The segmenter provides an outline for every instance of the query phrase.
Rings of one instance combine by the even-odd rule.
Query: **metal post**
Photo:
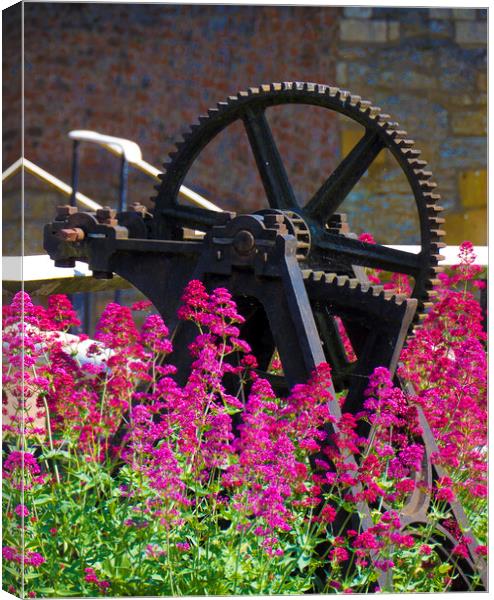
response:
[[[120,174],[120,181],[119,198],[118,211],[120,212],[124,210],[126,206],[127,202],[128,173],[128,162],[124,154],[122,154]]]
[[[76,206],[76,197],[78,185],[79,175],[79,141],[74,139],[73,148],[72,173],[72,179],[71,183],[72,187],[72,190],[70,198],[70,206]]]
[[[127,200],[128,176],[128,162],[124,154],[122,154],[120,173],[120,182],[119,197],[118,212],[122,212],[126,208]],[[121,291],[116,289],[114,296],[114,302],[120,305],[121,301]]]
[[[83,332],[91,337],[92,333],[92,294],[89,292],[85,292],[83,295],[83,313],[82,317],[83,325]]]

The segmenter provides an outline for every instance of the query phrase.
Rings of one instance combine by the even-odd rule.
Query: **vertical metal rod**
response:
[[[92,332],[91,328],[92,324],[92,294],[89,292],[85,292],[83,295],[83,333],[87,334],[87,335],[91,336],[93,332]]]
[[[119,202],[118,207],[119,212],[125,210],[127,202],[128,175],[128,161],[123,153],[121,161],[120,176]]]
[[[128,161],[123,153],[121,161],[120,176],[119,202],[118,207],[118,212],[122,212],[126,208],[127,200],[128,178]],[[116,290],[114,296],[114,302],[120,305],[122,296],[120,290]]]
[[[79,170],[79,141],[74,139],[73,146],[72,171],[71,183],[72,189],[70,200],[70,206],[76,206],[76,195],[78,190]]]

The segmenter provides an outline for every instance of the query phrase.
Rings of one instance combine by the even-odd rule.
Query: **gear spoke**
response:
[[[390,248],[377,244],[371,244],[336,234],[325,233],[316,240],[315,244],[318,250],[324,254],[341,258],[348,261],[350,265],[359,265],[373,268],[377,268],[388,271],[410,275],[416,277],[422,267],[421,255],[407,252]]]
[[[224,213],[210,211],[206,209],[184,205],[177,205],[173,206],[160,208],[160,213],[164,216],[180,222],[181,226],[193,229],[204,230],[224,222],[225,218]]]
[[[376,132],[368,130],[361,139],[318,190],[307,204],[303,212],[311,218],[320,220],[324,224],[334,214],[353,188],[358,182],[384,146],[382,139]]]
[[[243,114],[243,121],[262,181],[271,208],[282,209],[292,209],[298,206],[281,157],[275,142],[263,108],[257,107],[248,107]]]

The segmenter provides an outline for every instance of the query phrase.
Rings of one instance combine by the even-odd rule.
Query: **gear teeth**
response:
[[[361,100],[358,105],[359,110],[363,112],[366,112],[372,105],[373,104],[369,101],[365,100]]]
[[[425,168],[427,166],[427,162],[424,160],[413,157],[411,158],[407,158],[407,161],[412,168],[421,169]]]
[[[312,271],[311,278],[311,279],[315,281],[319,281],[323,280],[325,275],[324,271]]]
[[[431,289],[439,285],[440,284],[440,280],[438,279],[429,279],[427,283],[427,286]]]
[[[424,190],[433,190],[437,188],[437,184],[433,181],[420,180],[419,182],[419,186]]]
[[[438,241],[433,241],[431,244],[431,251],[433,252],[444,248],[447,246],[446,243]]]
[[[412,160],[417,158],[421,155],[421,151],[415,148],[405,148],[407,149],[402,149],[402,153],[407,157],[407,160]]]
[[[396,142],[401,149],[408,149],[413,146],[414,146],[415,142],[414,140],[410,139],[402,139]]]
[[[383,127],[387,125],[388,121],[390,121],[391,117],[389,114],[384,113],[380,113],[377,117],[376,119],[379,125],[383,126]]]
[[[387,122],[386,122],[385,126],[389,133],[396,131],[399,126],[399,125],[397,122],[393,121],[389,121]]]
[[[444,209],[442,206],[435,204],[431,205],[427,203],[426,208],[430,216],[430,218],[435,218],[435,215],[444,211]]]
[[[414,168],[414,173],[419,179],[424,180],[428,180],[432,177],[432,173],[431,171],[421,170],[417,169],[416,171]]]
[[[400,293],[396,293],[398,294],[393,295],[391,299],[391,301],[392,301],[399,305],[406,301],[408,297],[407,296],[406,294]]]
[[[342,102],[346,102],[349,96],[351,95],[349,91],[345,90],[338,89],[338,91],[336,95]]]
[[[429,216],[428,219],[430,224],[433,225],[441,225],[445,223],[445,219],[441,217]]]
[[[416,196],[420,212],[425,209],[430,241],[429,247],[423,247],[424,254],[428,254],[428,262],[424,263],[420,273],[421,280],[418,288],[419,311],[428,306],[422,302],[429,298],[429,291],[425,289],[437,283],[436,274],[442,270],[437,264],[443,258],[439,250],[446,245],[438,241],[446,234],[442,227],[445,221],[439,214],[444,210],[438,203],[440,195],[435,192],[437,184],[432,179],[432,174],[428,169],[427,162],[419,158],[421,154],[414,146],[414,142],[405,130],[378,106],[373,106],[371,102],[338,87],[306,82],[267,83],[241,91],[221,102],[201,116],[184,136],[184,141],[177,142],[175,151],[169,154],[169,159],[163,166],[165,173],[159,177],[163,182],[161,186],[157,187],[158,195],[155,199],[160,206],[160,202],[177,202],[172,198],[164,198],[175,186],[174,174],[180,173],[180,166],[175,166],[175,159],[183,156],[184,148],[188,142],[192,144],[197,141],[202,130],[208,137],[213,128],[204,126],[212,119],[217,119],[213,124],[221,124],[224,115],[241,114],[242,107],[250,101],[257,102],[267,100],[265,94],[288,91],[305,92],[309,94],[322,94],[331,98],[331,102],[320,101],[331,109],[336,103],[359,122],[364,122],[381,136],[387,146],[395,153],[399,153],[399,161],[413,184],[413,191]],[[303,277],[318,281],[323,281],[349,289],[358,289],[367,295],[368,300],[372,296],[399,303],[403,302],[403,294],[397,294],[395,290],[384,290],[382,286],[364,285],[353,279],[333,273],[325,273],[319,271],[303,270]],[[298,249],[296,258],[304,260],[310,247],[296,218],[290,217],[297,232]],[[345,218],[335,223],[328,222],[327,227],[329,231],[345,235],[349,234],[349,228]]]

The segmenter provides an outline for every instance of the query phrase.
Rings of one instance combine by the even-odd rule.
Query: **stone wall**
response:
[[[339,21],[339,49],[336,70],[338,84],[357,90],[359,94],[368,96],[399,121],[417,143],[434,174],[446,213],[447,242],[457,244],[466,238],[478,244],[486,244],[487,183],[486,178],[487,150],[486,110],[487,98],[486,48],[487,32],[486,10],[467,9],[346,7]],[[390,192],[381,196],[392,207],[396,195],[403,193],[402,182],[395,180],[391,190],[388,177],[384,185]],[[371,175],[366,190],[385,192]],[[351,138],[352,132],[343,127],[341,136]],[[391,176],[394,170],[388,165]]]
[[[486,243],[486,10],[348,7],[216,6],[100,4],[26,3],[25,8],[25,156],[67,182],[70,178],[71,146],[65,134],[72,129],[91,129],[137,141],[146,160],[159,166],[187,126],[218,101],[244,87],[270,81],[303,80],[336,84],[373,101],[398,120],[420,147],[436,178],[447,211],[448,242],[458,243],[465,239]],[[303,111],[292,108],[272,116],[273,127],[299,199],[307,198],[358,139],[357,127],[343,119],[329,118],[318,109]],[[371,229],[381,241],[408,243],[416,242],[416,226],[408,186],[389,156],[382,154],[345,203],[354,230]],[[240,129],[234,128],[206,152],[186,183],[227,209],[246,210],[261,206],[264,195]],[[80,190],[102,203],[114,203],[118,185],[118,160],[92,146],[83,150]],[[18,141],[11,134],[19,122],[14,108],[4,115],[4,167],[18,157]],[[129,200],[145,200],[153,193],[152,184],[143,174],[131,175]],[[44,218],[46,187],[26,175],[31,198],[38,188],[44,199],[33,227]],[[4,67],[4,94],[10,90],[10,78],[16,75],[8,55]],[[3,15],[7,30],[12,31],[8,15]]]

